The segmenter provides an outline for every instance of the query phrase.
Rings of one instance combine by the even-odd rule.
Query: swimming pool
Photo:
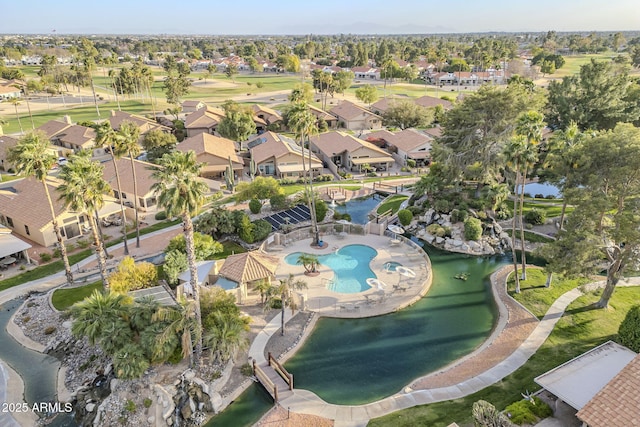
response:
[[[330,268],[334,271],[334,277],[331,283],[329,284],[328,289],[339,293],[357,293],[365,291],[371,288],[366,282],[366,278],[377,278],[376,274],[371,270],[369,264],[378,254],[375,249],[366,245],[357,244],[353,245],[347,245],[332,253],[318,256],[320,263]],[[290,265],[297,265],[297,261],[302,252],[295,252],[285,256],[285,262]]]
[[[214,284],[214,285],[218,286],[225,290],[229,290],[237,288],[239,286],[238,283],[221,276],[220,275]]]

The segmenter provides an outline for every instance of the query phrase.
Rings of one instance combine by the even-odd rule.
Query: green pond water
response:
[[[434,371],[471,352],[489,336],[497,319],[497,312],[490,289],[489,275],[510,260],[506,255],[482,258],[444,252],[427,246],[426,250],[432,261],[434,272],[433,284],[428,294],[417,303],[397,313],[366,319],[321,319],[301,349],[285,365],[294,374],[296,387],[312,391],[328,402],[339,404],[364,404],[392,395],[416,378]],[[255,402],[257,391],[251,391],[242,395],[221,414],[214,418],[208,426],[249,426],[273,405],[271,401],[264,401],[265,391],[258,395],[262,401]],[[470,274],[467,281],[458,280],[453,277],[462,272]],[[250,416],[253,410],[259,412]]]

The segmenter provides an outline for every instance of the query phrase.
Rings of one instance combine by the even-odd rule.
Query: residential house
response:
[[[612,341],[609,341],[535,378],[534,381],[549,393],[556,397],[555,410],[564,409],[563,413],[572,410],[585,427],[619,427],[640,426],[640,393],[640,355],[629,349]]]
[[[92,151],[92,156],[97,157],[105,155],[105,148],[95,148],[95,140],[97,135],[95,129],[84,126],[72,124],[69,116],[65,116],[63,121],[52,120],[40,126],[36,129],[45,133],[53,145],[60,147],[57,151],[57,155],[66,157],[71,152],[75,153],[82,150],[88,150]]]
[[[443,130],[441,126],[436,126],[436,127],[424,129],[423,132],[429,135],[435,139],[435,138],[439,138],[442,134]]]
[[[7,100],[13,98],[20,98],[21,96],[21,91],[20,89],[10,85],[0,85],[0,101],[5,100]]]
[[[118,193],[117,181],[113,161],[104,162],[103,176],[112,189],[115,199],[120,200],[127,206],[133,208],[134,206],[134,179],[131,161],[127,156],[116,160],[120,179],[122,194]],[[156,165],[134,159],[133,163],[135,168],[138,200],[138,207],[140,211],[148,212],[157,210],[157,196],[153,191],[151,187],[156,182],[152,176],[154,169]]]
[[[434,108],[439,105],[443,107],[446,110],[450,110],[453,105],[450,101],[430,96],[424,96],[414,99],[410,98],[390,97],[381,99],[371,105],[370,110],[377,114],[382,115],[387,112],[388,109],[396,103],[400,101],[410,101],[424,108]]]
[[[124,122],[133,122],[138,128],[142,137],[148,132],[152,130],[160,130],[167,133],[171,132],[170,128],[162,125],[153,120],[144,117],[139,115],[119,111],[111,110],[111,114],[107,119],[113,129],[117,131]]]
[[[350,69],[354,74],[355,79],[378,80],[380,79],[380,71],[378,68],[367,66],[358,66]]]
[[[292,139],[270,131],[268,131],[247,141],[247,147],[250,151],[251,157],[256,164],[257,170],[264,176],[273,176],[278,178],[295,177],[303,176],[303,170],[309,170],[309,150],[304,149]],[[323,166],[319,158],[313,153],[311,153],[311,169],[314,175],[319,174]]]
[[[239,176],[242,176],[244,165],[243,161],[238,155],[236,151],[236,144],[234,141],[205,133],[201,133],[186,139],[177,145],[176,149],[183,152],[194,151],[199,162],[204,164],[200,175],[205,178],[222,178],[228,167],[231,162],[234,173]]]
[[[323,110],[308,103],[308,107],[311,113],[316,116],[318,123],[321,119],[325,121],[330,129],[336,129],[338,125],[338,118],[331,114],[326,112]]]
[[[9,154],[10,149],[17,145],[19,139],[11,136],[5,135],[0,135],[0,170],[8,172],[13,170],[13,166],[8,162],[7,158]]]
[[[221,109],[208,106],[207,107],[196,111],[187,115],[185,122],[185,127],[188,137],[194,136],[201,133],[205,133],[213,135],[216,134],[216,130],[219,123],[225,116],[225,112]]]
[[[406,129],[399,132],[393,133],[386,130],[381,130],[368,134],[366,140],[373,143],[380,140],[384,141],[384,145],[390,152],[395,153],[395,157],[401,164],[406,165],[408,160],[413,160],[417,166],[425,166],[429,164],[431,160],[430,152],[433,138],[430,136],[414,129]]]
[[[274,130],[283,128],[283,119],[279,112],[270,108],[257,104],[252,106],[252,110],[255,116],[263,121],[266,125],[269,130]]]
[[[200,101],[192,100],[185,100],[187,101],[183,101],[181,105],[183,114],[184,113],[192,113],[199,110],[206,108],[207,108],[207,106],[204,102]]]
[[[336,175],[339,167],[349,171],[361,172],[363,165],[367,164],[377,170],[388,170],[394,162],[393,158],[389,153],[369,142],[358,138],[352,135],[338,131],[332,131],[315,136],[310,139],[310,147]]]
[[[382,117],[367,110],[366,109],[348,101],[344,101],[334,107],[329,112],[339,119],[339,125],[348,129],[358,131],[376,129],[382,128]]]
[[[6,226],[19,235],[44,246],[50,246],[56,243],[56,237],[53,230],[51,213],[45,191],[41,182],[32,178],[26,178],[11,183],[11,187],[0,189],[0,223]],[[56,216],[64,239],[69,239],[90,233],[86,215],[66,209],[63,202],[58,199],[59,194],[56,189],[61,182],[51,179],[47,183]],[[111,198],[107,198],[104,205],[99,212],[99,217],[103,218],[119,212],[120,208]]]
[[[454,106],[450,101],[435,97],[425,95],[414,100],[416,104],[426,108],[434,108],[439,105],[443,107],[445,110],[449,110]]]
[[[7,257],[13,257],[14,259],[23,258],[30,264],[28,249],[32,247],[32,245],[13,235],[12,230],[0,224],[0,259]],[[5,265],[0,265],[0,270],[7,267]]]

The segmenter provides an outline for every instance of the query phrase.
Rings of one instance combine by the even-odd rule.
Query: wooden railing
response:
[[[286,370],[282,364],[272,357],[271,352],[268,352],[268,363],[283,379],[288,385],[290,390],[293,390],[294,386],[293,379],[293,375]]]
[[[265,372],[258,366],[254,359],[253,364],[253,368],[254,374],[257,379],[274,398],[274,402],[278,403],[278,392],[277,387],[271,380]]]

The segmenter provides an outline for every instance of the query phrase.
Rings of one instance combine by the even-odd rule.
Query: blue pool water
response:
[[[234,289],[238,287],[238,283],[237,283],[226,278],[221,276],[220,275],[215,283],[216,286],[219,286],[225,290],[229,290]]]
[[[334,271],[334,277],[332,282],[329,286],[330,290],[340,293],[359,293],[371,288],[366,282],[366,278],[377,278],[376,274],[370,269],[370,261],[377,256],[377,251],[369,246],[356,244],[345,246],[333,253],[318,256],[320,263],[330,268]],[[285,257],[285,261],[290,265],[297,265],[297,261],[302,252],[296,252],[290,254]]]
[[[376,207],[384,198],[384,197],[378,194],[373,194],[373,195],[357,199],[353,199],[343,204],[339,204],[335,209],[341,213],[348,213],[351,217],[351,221],[355,224],[366,224],[369,220],[368,213]]]

